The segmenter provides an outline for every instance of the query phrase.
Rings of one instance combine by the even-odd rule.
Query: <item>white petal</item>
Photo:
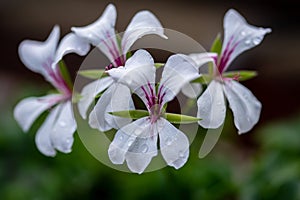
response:
[[[153,157],[157,155],[157,137],[158,139],[156,127],[148,122],[149,123],[143,125],[145,126],[139,131],[142,131],[141,135],[135,138],[135,140],[128,150],[125,157],[129,169],[133,172],[141,174],[144,171],[151,161]],[[132,130],[134,131],[138,130],[136,129],[137,130]]]
[[[113,164],[120,164],[124,163],[126,154],[132,145],[133,145],[136,138],[141,136],[141,134],[146,133],[144,134],[150,133],[149,130],[150,125],[149,121],[147,117],[145,117],[137,120],[123,127],[119,130],[117,132],[112,142],[109,147],[108,152],[109,157]],[[152,151],[152,145],[150,150],[149,148],[149,153],[154,153],[154,151]]]
[[[224,87],[225,94],[229,102],[230,107],[233,112],[235,125],[239,131],[239,135],[240,134],[247,132],[252,129],[254,125],[258,122],[260,115],[262,106],[261,104],[257,99],[251,92],[251,91],[239,83],[235,81],[232,81],[225,84],[225,89]]]
[[[55,26],[52,31],[47,40],[44,42],[30,40],[26,40],[21,43],[18,50],[19,52],[19,56],[21,60],[25,65],[26,67],[35,72],[41,74],[47,79],[45,80],[49,80],[48,74],[45,68],[46,67],[51,67],[55,54],[59,38],[60,31],[58,26]]]
[[[197,83],[188,83],[184,85],[181,90],[183,94],[190,98],[195,98],[199,96],[203,90],[203,88],[201,84]]]
[[[51,107],[56,103],[55,99],[60,97],[62,95],[46,95],[48,96],[40,97],[31,97],[24,99],[20,102],[17,105],[14,110],[14,117],[24,132],[28,131],[32,124],[37,118],[40,115],[46,110]]]
[[[113,77],[118,82],[126,85],[134,92],[146,103],[147,101],[145,97],[145,95],[141,87],[145,85],[145,90],[150,94],[150,88],[152,89],[153,89],[155,82],[155,73],[156,69],[154,65],[154,61],[152,57],[147,51],[143,50],[138,50],[138,51],[134,53],[132,57],[129,58],[126,62],[124,67],[114,68],[108,71],[109,75]],[[148,83],[150,87],[149,89]]]
[[[155,70],[154,61],[151,55],[145,50],[141,49],[141,50],[136,51],[126,62],[124,67],[112,68],[113,69],[107,71],[110,76],[115,80],[119,82],[127,85],[133,90],[142,86],[143,85],[147,84],[148,82],[153,83],[154,83],[155,79]]]
[[[105,77],[98,80],[92,82],[85,86],[82,90],[81,95],[82,97],[78,103],[78,108],[79,112],[83,119],[86,119],[86,114],[89,107],[92,103],[97,95],[98,94],[103,91],[107,88],[112,84],[113,84],[113,79],[110,77]]]
[[[159,21],[151,12],[147,11],[140,11],[133,17],[124,34],[122,40],[122,49],[124,54],[126,54],[135,41],[142,37],[146,35],[153,34],[155,34],[163,38],[167,39],[167,38],[164,34],[164,30],[160,22]]]
[[[113,83],[101,96],[95,106],[91,112],[89,116],[89,125],[93,128],[97,129],[101,131],[107,131],[111,129],[112,128],[107,122],[105,119],[105,116],[107,108],[110,102],[112,97],[113,91],[115,88],[115,83]]]
[[[161,96],[164,96],[162,103],[163,104],[167,102],[172,100],[179,92],[184,85],[200,76],[193,60],[187,56],[181,54],[177,54],[172,56],[168,59],[163,71],[159,89]]]
[[[57,49],[54,61],[55,64],[59,62],[63,57],[65,55],[71,53],[75,53],[81,56],[83,56],[87,54],[90,49],[90,45],[85,40],[80,37],[79,37],[73,33],[69,33],[62,39]]]
[[[189,141],[186,135],[178,129],[175,127],[169,122],[163,118],[160,118],[157,122],[157,128],[159,136],[160,142],[160,147],[161,153],[164,159],[169,166],[173,166],[176,170],[183,166],[186,162],[189,156]]]
[[[52,129],[51,135],[50,135],[53,146],[58,150],[64,153],[70,153],[72,149],[73,139],[74,141],[73,135],[76,130],[77,127],[76,122],[73,115],[72,107],[72,103],[68,101],[60,105],[61,106],[60,113],[59,113]]]
[[[214,65],[215,61],[215,58],[216,60],[218,56],[217,53],[195,53],[187,55],[195,62],[197,67],[200,67],[207,63],[212,62]]]
[[[132,99],[130,90],[127,86],[120,84],[117,83],[115,88],[112,92],[112,96],[110,101],[106,109],[105,118],[106,122],[113,128],[115,129],[119,129],[124,126],[128,124],[132,121],[130,118],[126,118],[114,116],[110,114],[108,114],[108,112],[112,112],[130,110],[134,110],[134,104]]]
[[[128,110],[134,109],[133,102],[131,98],[131,94],[129,90],[126,86],[114,83],[102,94],[96,105],[90,114],[89,121],[90,126],[97,129],[101,131],[107,131],[113,128],[118,129],[129,123],[132,119],[113,116],[107,112],[115,111],[119,111]]]
[[[51,136],[55,122],[59,113],[61,109],[61,105],[59,105],[54,108],[53,109],[49,114],[37,132],[35,139],[36,145],[40,152],[47,156],[52,156],[52,157],[56,155],[56,151],[52,143]]]
[[[240,54],[245,51],[258,45],[263,41],[264,35],[271,32],[271,28],[266,28],[256,27],[248,24],[244,18],[236,11],[231,9],[225,14],[224,21],[224,39],[222,49],[222,57],[224,57],[225,51],[229,52],[232,50],[231,54],[228,58],[228,60],[223,71],[225,71],[231,62]]]
[[[213,80],[208,86],[204,93],[200,96],[197,102],[198,108],[198,112],[197,117],[203,119],[198,122],[201,126],[205,128],[214,129],[220,127],[224,122],[226,113],[226,109],[224,96],[223,91],[223,85],[217,81]]]
[[[83,38],[93,45],[98,47],[109,59],[112,62],[117,66],[115,62],[114,62],[120,55],[120,53],[115,33],[115,27],[116,19],[117,15],[115,6],[113,4],[109,4],[106,8],[101,17],[99,18],[93,23],[84,27],[72,27],[71,30],[78,36]]]

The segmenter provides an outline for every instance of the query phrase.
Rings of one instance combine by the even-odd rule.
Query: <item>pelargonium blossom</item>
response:
[[[35,72],[43,75],[45,79],[53,85],[57,89],[58,93],[48,95],[41,97],[30,97],[24,99],[18,103],[14,110],[14,116],[24,132],[28,131],[35,120],[45,111],[50,109],[49,114],[38,130],[35,139],[37,147],[42,154],[49,156],[56,156],[56,150],[66,153],[70,153],[73,142],[73,135],[77,126],[73,116],[71,104],[72,92],[72,87],[64,79],[60,70],[58,63],[66,53],[76,53],[82,56],[86,54],[90,50],[90,45],[74,34],[70,33],[65,36],[58,45],[60,34],[60,30],[58,26],[55,26],[48,38],[45,42],[26,40],[21,43],[19,47],[19,55],[21,60],[27,68]]]
[[[140,11],[134,16],[123,34],[122,38],[117,38],[121,36],[116,34],[115,26],[117,14],[115,6],[111,4],[107,6],[107,7],[100,18],[90,25],[83,27],[73,27],[72,30],[79,36],[85,39],[90,43],[98,48],[107,56],[111,63],[111,64],[105,67],[107,73],[112,69],[125,65],[127,52],[137,39],[149,34],[155,34],[163,38],[166,38],[162,27],[158,19],[149,11]],[[117,86],[115,80],[110,77],[104,77],[89,84],[84,87],[81,92],[82,98],[78,103],[78,108],[81,115],[85,120],[86,118],[87,110],[97,95],[107,89],[101,96],[97,103],[90,114],[89,119],[89,123],[91,127],[99,129],[101,131],[106,131],[112,128],[117,129],[130,122],[130,120],[109,115],[108,112],[112,111],[132,109],[133,104],[129,90],[126,86],[120,85]],[[113,105],[111,99],[128,99],[121,104]],[[114,90],[118,90],[118,92],[113,92]]]
[[[163,117],[163,108],[166,103],[174,99],[184,85],[199,76],[197,67],[195,65],[194,61],[187,56],[179,54],[171,56],[166,62],[159,85],[156,91],[155,80],[155,74],[156,70],[153,59],[147,51],[143,50],[139,50],[126,62],[124,67],[114,68],[108,72],[112,77],[117,79],[120,83],[128,86],[133,92],[139,96],[146,106],[149,113],[149,116],[138,119],[118,130],[108,150],[110,160],[115,164],[122,164],[126,160],[129,169],[133,172],[142,173],[148,165],[153,157],[157,155],[157,149],[158,135],[161,154],[168,165],[177,169],[183,166],[189,157],[189,142],[185,134],[178,129]],[[127,71],[127,73],[119,73],[123,71]]]
[[[258,45],[262,42],[264,35],[271,32],[271,28],[266,28],[256,27],[248,24],[246,21],[237,11],[231,9],[225,14],[224,21],[224,39],[221,54],[219,55],[213,53],[205,54],[191,54],[190,56],[198,63],[203,63],[203,59],[207,59],[211,58],[214,64],[213,80],[209,84],[206,90],[199,98],[197,102],[198,106],[198,117],[202,119],[199,123],[203,128],[219,128],[224,122],[226,113],[225,96],[234,115],[234,122],[239,134],[247,132],[252,129],[259,119],[262,106],[255,96],[245,87],[236,81],[239,77],[229,78],[223,77],[222,74],[226,71],[230,64],[238,55],[247,50]]]

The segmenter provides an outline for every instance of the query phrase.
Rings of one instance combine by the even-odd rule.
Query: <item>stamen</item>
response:
[[[112,63],[110,64],[109,65],[105,67],[106,72],[107,71],[115,67],[113,65]]]

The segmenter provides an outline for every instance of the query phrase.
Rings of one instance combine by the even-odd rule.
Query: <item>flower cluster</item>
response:
[[[140,11],[132,19],[122,36],[115,30],[116,19],[117,15],[115,6],[110,3],[104,11],[101,17],[93,23],[84,27],[72,27],[72,32],[63,37],[59,44],[59,27],[55,26],[45,42],[26,40],[19,45],[19,56],[26,67],[35,72],[39,73],[56,88],[57,92],[43,97],[29,97],[19,102],[15,108],[14,113],[15,118],[24,131],[28,131],[36,119],[45,111],[49,111],[48,116],[38,130],[36,136],[36,145],[43,154],[49,156],[55,156],[57,150],[66,153],[71,152],[73,141],[73,135],[77,128],[71,104],[76,103],[81,117],[88,120],[90,126],[103,132],[113,129],[116,133],[108,149],[108,156],[113,164],[122,164],[126,161],[128,167],[132,172],[139,173],[144,172],[154,156],[160,152],[167,165],[171,166],[177,169],[185,164],[189,156],[189,139],[184,133],[173,125],[186,122],[197,123],[201,126],[208,129],[215,129],[223,125],[226,115],[226,98],[233,113],[235,126],[240,134],[247,132],[258,122],[262,105],[250,91],[238,82],[245,79],[253,77],[255,73],[247,71],[231,72],[225,72],[232,61],[241,53],[261,43],[265,34],[272,31],[268,28],[259,28],[248,24],[242,16],[232,9],[227,12],[224,18],[224,34],[223,45],[217,36],[210,53],[177,54],[171,55],[166,62],[158,66],[163,68],[161,79],[156,83],[156,72],[158,67],[152,56],[147,50],[141,49],[131,53],[130,48],[140,38],[146,35],[153,34],[167,40],[164,29],[155,15],[148,11]],[[65,54],[74,53],[84,57],[90,50],[91,45],[96,47],[110,60],[111,64],[104,66],[106,74],[83,87],[78,101],[72,102],[73,85],[68,75],[66,66],[62,59]],[[198,111],[196,117],[170,113],[166,113],[166,107],[181,91],[189,98],[198,98],[197,103]],[[147,110],[137,110],[132,97],[133,92],[144,104]],[[199,74],[199,68],[205,64],[209,65],[209,74]],[[201,84],[207,84],[206,88],[201,95]],[[91,105],[96,101],[95,107]],[[203,82],[204,77],[207,81]]]

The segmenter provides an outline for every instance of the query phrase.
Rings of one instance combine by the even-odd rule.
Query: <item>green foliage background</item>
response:
[[[12,109],[16,102],[7,101],[5,106],[1,107],[0,126],[0,189],[1,199],[174,199],[246,199],[300,199],[300,162],[299,158],[300,152],[300,117],[283,121],[278,121],[261,126],[247,136],[238,136],[232,122],[231,116],[229,112],[225,128],[215,149],[206,157],[202,159],[198,159],[198,152],[203,139],[202,129],[191,146],[191,155],[185,166],[179,170],[168,167],[158,171],[139,175],[120,172],[103,165],[91,156],[84,147],[76,134],[72,153],[67,155],[59,153],[55,158],[48,158],[39,153],[34,144],[35,132],[39,125],[38,121],[28,134],[24,134],[13,119],[12,114]],[[15,100],[34,94],[39,95],[45,90],[33,85],[27,85],[22,89],[16,92]],[[39,120],[43,120],[43,115]]]

